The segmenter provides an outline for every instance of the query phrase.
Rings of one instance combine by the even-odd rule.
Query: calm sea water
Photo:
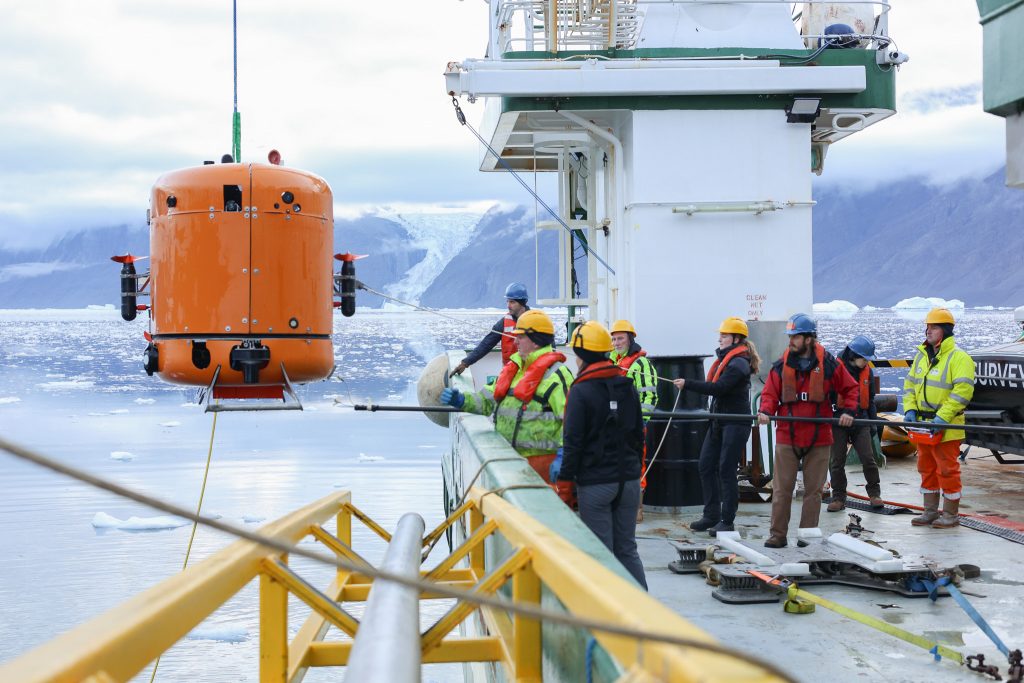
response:
[[[445,349],[471,346],[498,316],[498,312],[454,312],[463,323],[421,313],[366,312],[336,323],[337,376],[300,389],[306,410],[300,413],[226,413],[218,417],[204,511],[253,528],[339,489],[352,489],[355,503],[390,530],[407,510],[422,514],[429,528],[442,521],[440,459],[449,442],[447,433],[417,414],[357,413],[334,402],[413,403],[415,381],[424,363]],[[196,506],[214,420],[193,405],[196,392],[163,384],[140,371],[144,322],[123,323],[113,311],[0,311],[0,435],[123,484],[189,507]],[[11,659],[180,571],[191,527],[141,532],[95,529],[91,523],[98,512],[122,519],[159,514],[0,454],[0,549],[0,662]],[[164,656],[157,681],[257,681],[258,649],[257,590],[253,583]],[[907,358],[922,336],[921,314],[900,314],[886,310],[821,321],[821,340],[835,352],[857,333],[876,338],[880,357]],[[959,343],[968,350],[1015,338],[1018,332],[1010,311],[967,311],[957,329]],[[224,535],[201,529],[197,534],[190,565],[228,544]],[[354,525],[355,546],[373,561],[380,558],[384,544],[358,524]],[[297,560],[292,565],[317,585],[326,586],[331,570]],[[460,680],[458,666],[426,666],[424,681]],[[883,388],[892,391],[899,385],[899,370],[882,370]],[[434,621],[448,605],[440,600],[425,610],[424,625]],[[293,600],[291,626],[293,634],[306,614]],[[307,681],[323,680],[327,673],[313,671]],[[710,331],[708,347],[713,349],[716,335]]]

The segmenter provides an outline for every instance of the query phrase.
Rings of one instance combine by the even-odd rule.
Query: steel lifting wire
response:
[[[491,607],[540,621],[553,623],[632,638],[637,640],[658,642],[712,652],[750,663],[783,680],[795,683],[795,679],[775,665],[747,653],[715,643],[704,642],[554,611],[508,600],[502,597],[482,595],[474,592],[362,565],[260,534],[221,520],[194,513],[180,506],[137,491],[40,454],[0,437],[0,449],[16,457],[100,489],[178,517],[187,519],[278,552],[299,556],[351,572],[361,573],[374,579],[388,581],[424,592],[429,592],[480,606]]]
[[[455,322],[478,329],[485,329],[490,332],[495,331],[490,327],[486,327],[482,325],[448,315],[437,310],[422,306],[418,304],[402,300],[374,289],[357,280],[356,284],[357,288],[391,301],[442,317]],[[503,332],[499,332],[503,336],[515,338],[515,335]]]
[[[515,179],[570,235],[575,234],[565,221],[533,190],[529,186],[489,144],[467,121],[465,115],[462,111],[456,96],[452,95],[452,102],[458,122],[469,130],[476,138],[489,152],[505,170],[509,172]],[[610,274],[615,275],[615,270],[603,259],[591,250],[589,245],[581,242],[580,246],[597,261],[606,268]]]

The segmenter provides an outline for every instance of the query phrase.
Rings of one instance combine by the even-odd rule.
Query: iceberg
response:
[[[226,625],[200,625],[187,634],[185,637],[191,640],[205,640],[230,643],[240,643],[249,639],[250,635],[247,629],[243,627]]]
[[[131,452],[125,451],[114,451],[110,453],[110,459],[124,462],[128,461],[132,461],[135,457]]]
[[[170,516],[160,516],[145,518],[132,516],[125,521],[103,512],[97,512],[91,522],[92,526],[97,529],[117,529],[125,531],[154,531],[172,529],[191,524],[188,520]]]
[[[858,312],[859,308],[851,302],[844,300],[834,300],[827,303],[816,303],[812,305],[812,311],[815,317],[827,319],[848,319]]]
[[[919,297],[915,296],[900,301],[892,307],[895,310],[929,310],[936,307],[963,310],[965,306],[964,302],[957,299],[945,300],[939,297]]]

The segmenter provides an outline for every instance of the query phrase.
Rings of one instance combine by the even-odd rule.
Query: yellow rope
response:
[[[207,456],[202,484],[199,498],[196,510],[196,517],[193,521],[191,532],[181,572],[184,571],[187,567],[198,525],[198,516],[200,515],[204,498],[212,457],[212,453],[217,421],[218,412],[213,412],[213,418]],[[150,683],[154,682],[157,671],[162,655],[159,655],[154,662],[154,667],[150,679]]]

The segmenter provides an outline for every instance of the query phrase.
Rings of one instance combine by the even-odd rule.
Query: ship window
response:
[[[223,185],[224,203],[224,212],[240,212],[242,209],[242,190],[241,186],[235,185]]]

